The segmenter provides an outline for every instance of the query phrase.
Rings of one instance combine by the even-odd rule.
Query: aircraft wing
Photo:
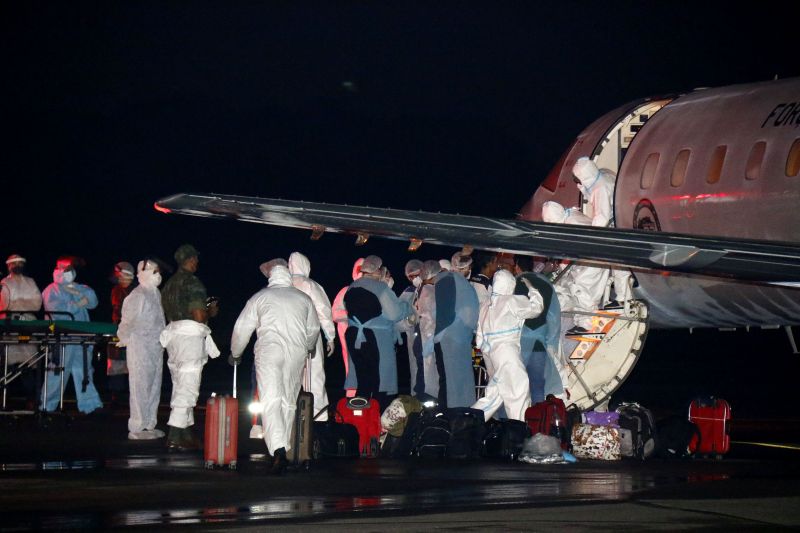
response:
[[[800,244],[710,237],[535,222],[460,215],[224,195],[178,194],[158,200],[154,205],[158,211],[196,216],[223,218],[284,227],[312,230],[312,238],[317,238],[324,232],[344,233],[409,241],[413,245],[428,243],[459,247],[467,246],[491,251],[569,259],[639,268],[718,276],[750,281],[792,284],[800,281]]]

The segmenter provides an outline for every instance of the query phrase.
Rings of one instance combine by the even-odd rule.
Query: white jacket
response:
[[[289,271],[292,277],[292,285],[310,297],[316,311],[318,319],[326,339],[327,340],[334,339],[336,332],[332,316],[332,307],[329,299],[323,288],[315,281],[309,278],[311,268],[309,260],[302,254],[298,252],[293,252],[288,259]]]
[[[257,334],[255,349],[257,355],[266,344],[278,344],[287,354],[304,356],[315,349],[320,325],[312,300],[302,292],[292,286],[291,276],[285,267],[277,266],[272,269],[269,281],[269,285],[251,297],[240,314],[235,324],[231,341],[231,352],[234,357],[239,357],[244,351],[253,332]]]
[[[498,270],[493,278],[492,293],[490,299],[481,306],[476,336],[476,344],[485,354],[490,355],[501,347],[509,347],[519,354],[520,350],[520,338],[523,324],[526,319],[538,316],[543,311],[543,300],[541,295],[536,289],[529,292],[528,297],[513,294],[516,284],[516,280],[513,275],[504,270]]]
[[[5,317],[4,310],[37,312],[42,308],[42,295],[38,287],[32,278],[22,275],[12,274],[0,280],[0,319]]]

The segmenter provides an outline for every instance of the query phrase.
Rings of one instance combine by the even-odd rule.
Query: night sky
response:
[[[109,319],[109,274],[116,260],[135,262],[148,253],[171,260],[176,246],[191,241],[201,252],[200,276],[210,293],[221,297],[223,311],[213,326],[218,342],[226,347],[233,322],[247,298],[266,282],[256,268],[261,261],[300,249],[312,260],[312,274],[332,296],[348,281],[353,260],[370,252],[383,256],[402,289],[402,268],[409,256],[403,243],[373,239],[363,248],[354,247],[350,236],[327,235],[313,243],[306,232],[240,223],[160,214],[151,207],[156,199],[179,192],[209,192],[513,217],[577,134],[606,111],[640,97],[682,92],[696,88],[800,75],[796,29],[782,4],[766,1],[737,8],[732,2],[619,2],[439,3],[432,9],[417,3],[389,7],[376,2],[326,2],[316,6],[233,2],[223,4],[152,2],[83,4],[18,2],[0,6],[2,154],[3,235],[0,254],[22,253],[41,289],[49,283],[55,259],[62,254],[80,255],[89,262],[77,279],[95,287],[102,302],[93,319]],[[454,249],[422,245],[418,258],[450,257]]]

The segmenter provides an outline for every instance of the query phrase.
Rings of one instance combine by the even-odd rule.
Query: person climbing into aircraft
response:
[[[395,324],[411,315],[412,311],[407,302],[400,301],[385,282],[380,281],[383,274],[381,270],[382,262],[381,258],[371,255],[365,258],[361,268],[362,277],[352,283],[345,294],[344,303],[348,313],[349,326],[345,335],[351,365],[345,383],[345,388],[356,388],[358,396],[377,399],[383,411],[397,393],[397,370],[395,350],[394,346],[396,337]]]
[[[572,171],[577,186],[591,210],[591,225],[597,227],[614,227],[614,212],[613,207],[616,176],[610,169],[599,169],[595,163],[587,157],[580,157],[574,165]],[[627,269],[612,269],[612,275],[616,300],[607,307],[616,307],[624,305],[626,301],[630,299],[630,284],[631,272]]]
[[[468,407],[475,402],[475,387],[472,354],[472,341],[476,328],[479,311],[479,302],[476,292],[467,280],[469,273],[469,260],[458,253],[452,257],[458,262],[450,267],[458,267],[460,271],[443,271],[426,281],[434,285],[435,312],[434,351],[439,382],[438,404],[440,408]]]
[[[290,271],[284,259],[274,259],[261,265],[260,270],[268,279],[268,286],[255,293],[246,303],[235,323],[231,340],[230,365],[238,365],[253,333],[257,336],[254,351],[257,385],[261,394],[263,433],[268,450],[274,459],[270,470],[272,474],[281,474],[288,463],[286,453],[291,447],[291,433],[295,418],[298,395],[300,391],[303,368],[309,355],[313,358],[321,357],[321,353],[317,353],[319,336],[321,326],[314,303],[304,292],[294,287]]]
[[[53,282],[44,289],[42,296],[45,311],[52,312],[45,315],[54,320],[69,320],[89,322],[88,310],[97,308],[98,301],[95,291],[85,284],[75,283],[76,267],[85,264],[78,258],[65,256],[58,259],[53,274]],[[64,386],[67,386],[71,376],[75,390],[78,410],[82,413],[89,414],[103,407],[101,400],[93,382],[93,369],[91,363],[91,354],[85,354],[82,346],[68,345],[63,348],[64,360],[62,361]],[[46,372],[46,383],[47,393],[42,402],[43,411],[54,411],[60,400],[61,375],[51,368]]]
[[[592,318],[591,313],[595,313],[601,304],[609,274],[609,269],[588,266],[572,263],[566,275],[561,278],[556,286],[556,292],[559,299],[562,311],[576,311],[587,314],[575,315],[574,320],[575,326],[567,331],[568,336],[588,332],[592,327]],[[543,203],[542,212],[543,222],[565,224],[591,225],[590,219],[574,208],[566,209],[559,203],[552,201]],[[567,321],[563,321],[562,326],[566,325]]]
[[[288,266],[292,279],[292,285],[310,297],[314,305],[325,339],[325,348],[323,356],[322,336],[318,337],[315,355],[309,362],[310,366],[310,391],[314,396],[314,414],[320,413],[315,420],[320,421],[327,421],[328,415],[326,408],[329,404],[326,390],[325,357],[329,357],[333,354],[335,347],[335,337],[336,333],[332,316],[332,307],[329,299],[321,285],[309,277],[311,269],[310,260],[301,253],[296,251],[289,256]]]
[[[502,405],[508,418],[523,421],[525,411],[530,405],[531,400],[529,379],[522,360],[520,342],[524,320],[538,316],[543,311],[543,300],[541,294],[530,284],[527,296],[515,295],[516,280],[510,272],[500,269],[494,275],[492,285],[493,290],[490,299],[481,306],[477,327],[476,342],[482,351],[489,377],[484,396],[471,406],[484,412],[485,420],[489,420]]]
[[[346,285],[339,291],[334,299],[332,306],[332,318],[337,326],[337,333],[339,338],[343,361],[345,374],[345,380],[349,372],[349,354],[345,338],[345,332],[349,326],[347,309],[344,305],[344,296],[350,285]],[[355,281],[362,276],[360,269],[365,258],[358,258],[355,262],[352,269],[352,280]],[[351,397],[355,395],[355,388],[350,388],[345,391],[346,397]]]
[[[396,328],[402,341],[397,347],[398,387],[399,394],[405,394],[416,395],[424,390],[424,382],[421,347],[419,339],[419,326],[415,312],[405,319],[396,323]],[[404,273],[410,285],[399,295],[399,300],[406,302],[411,308],[415,309],[421,283],[420,273],[423,263],[417,259],[410,259],[404,267]],[[409,376],[404,376],[407,370]]]
[[[564,386],[567,381],[566,365],[561,347],[561,308],[554,288],[547,276],[533,271],[535,267],[532,258],[528,256],[516,256],[515,261],[518,271],[516,275],[518,282],[522,276],[543,296],[543,311],[536,317],[525,320],[520,341],[522,360],[529,377],[532,403],[542,402],[550,393],[566,401],[568,394]],[[519,282],[515,294],[522,294]]]
[[[132,440],[147,440],[161,438],[165,435],[163,431],[156,429],[158,409],[161,391],[163,360],[163,348],[160,342],[160,335],[166,325],[159,287],[162,280],[159,266],[155,261],[146,259],[139,262],[137,266],[137,277],[139,284],[123,301],[117,335],[119,339],[118,347],[126,347],[126,359],[128,368],[130,416],[128,422],[128,438]]]
[[[171,412],[168,423],[167,447],[172,450],[186,451],[199,449],[200,443],[191,428],[194,424],[194,408],[197,402],[203,368],[209,358],[219,357],[219,351],[214,343],[207,323],[216,313],[216,307],[207,307],[208,298],[204,284],[195,276],[199,266],[198,251],[190,244],[183,244],[175,251],[174,258],[179,268],[165,284],[161,291],[163,308],[168,325],[161,334],[160,342],[168,351],[168,365],[172,381]]]

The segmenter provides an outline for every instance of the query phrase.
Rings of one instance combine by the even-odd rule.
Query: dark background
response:
[[[312,260],[312,274],[332,296],[348,281],[353,260],[369,253],[382,255],[403,289],[402,268],[409,257],[403,243],[375,239],[357,249],[351,237],[328,235],[314,243],[301,231],[156,213],[152,206],[156,199],[179,192],[211,192],[513,217],[572,140],[588,124],[612,108],[639,97],[800,75],[796,27],[787,7],[773,1],[737,6],[729,2],[565,2],[553,3],[456,3],[380,5],[369,1],[294,5],[231,1],[224,6],[197,2],[63,3],[4,3],[0,9],[2,153],[0,172],[3,227],[0,254],[20,253],[28,258],[28,270],[43,289],[50,281],[55,259],[62,254],[82,255],[88,263],[77,279],[94,287],[102,301],[92,319],[110,319],[108,276],[116,260],[136,261],[149,253],[171,260],[176,246],[189,241],[201,251],[200,278],[221,301],[222,312],[212,325],[217,342],[226,350],[234,320],[247,298],[266,283],[256,267],[264,260],[299,249]],[[626,386],[632,396],[686,400],[686,375],[699,373],[695,387],[720,394],[758,397],[758,391],[785,389],[775,384],[798,367],[784,335],[771,333],[653,332],[639,367]],[[204,388],[214,387],[230,371],[218,360],[205,371]],[[455,250],[426,245],[416,255],[422,259],[449,257]],[[763,384],[751,370],[766,360]],[[331,360],[331,382],[338,378],[338,360]]]

